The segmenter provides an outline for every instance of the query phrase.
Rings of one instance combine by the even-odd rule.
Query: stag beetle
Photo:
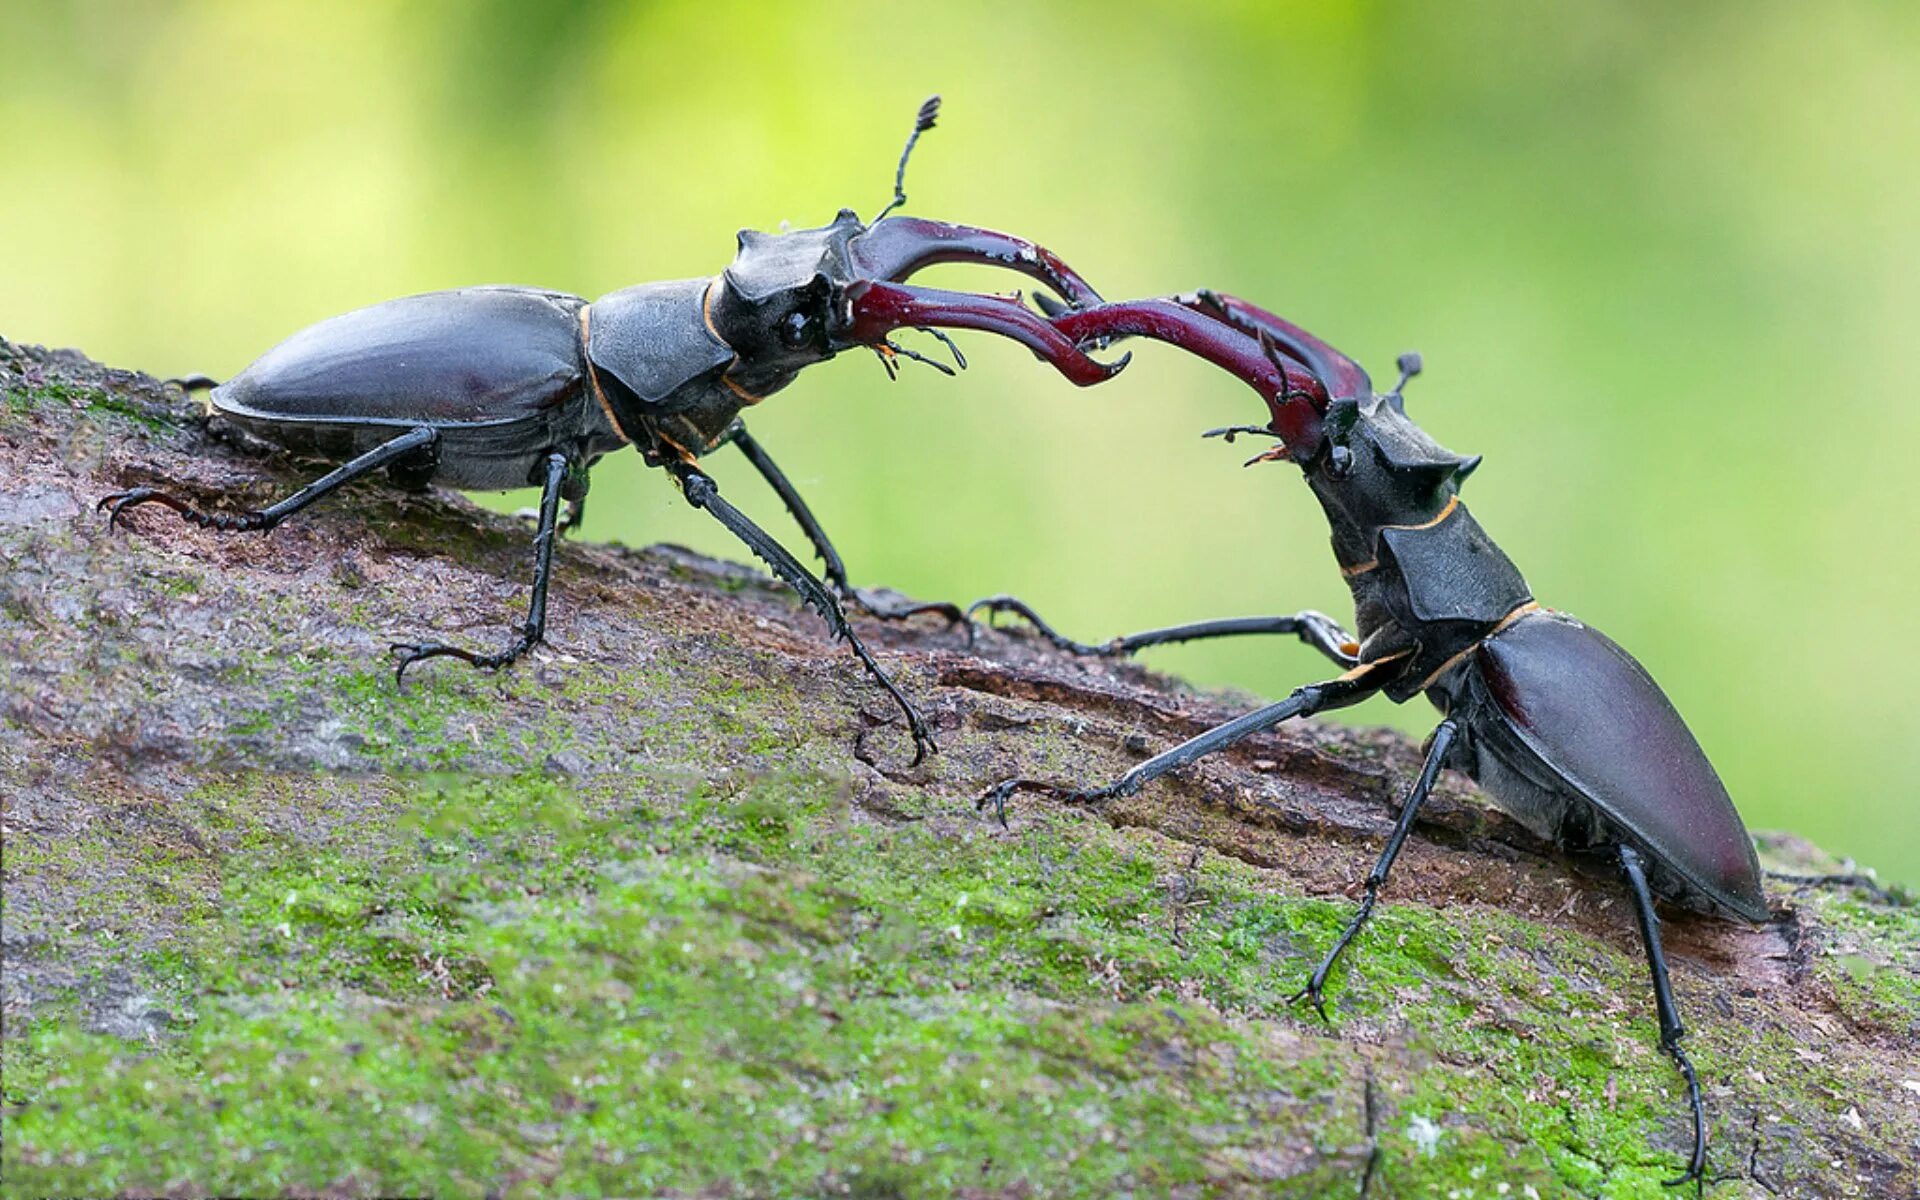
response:
[[[882,670],[844,616],[842,596],[885,619],[932,610],[962,619],[955,605],[882,609],[851,588],[841,559],[795,488],[746,429],[739,412],[790,383],[801,369],[856,346],[872,348],[893,376],[897,356],[952,370],[889,340],[891,332],[911,325],[942,339],[963,369],[966,360],[938,326],[984,330],[1018,339],[1082,386],[1109,377],[1125,363],[1097,364],[1017,300],[909,286],[902,280],[931,263],[972,262],[1009,268],[1053,288],[1070,308],[1099,301],[1093,289],[1050,252],[1022,239],[984,229],[888,214],[905,202],[904,172],[915,143],[938,116],[938,96],[922,104],[896,169],[894,198],[869,225],[848,209],[824,227],[781,233],[739,232],[735,261],[717,277],[642,284],[594,300],[526,287],[476,287],[393,300],[327,320],[291,336],[223,385],[201,375],[174,381],[189,389],[208,387],[207,412],[294,452],[344,464],[269,508],[235,513],[203,512],[158,488],[142,486],[101,499],[111,527],[134,505],[160,503],[194,524],[219,531],[266,531],[350,481],[384,468],[396,485],[416,489],[435,483],[476,491],[541,486],[529,618],[505,647],[485,654],[434,641],[397,644],[396,679],[421,660],[447,655],[485,669],[506,666],[542,640],[560,499],[570,503],[566,528],[578,525],[590,468],[602,455],[630,444],[673,477],[688,503],[716,518],[812,607],[905,713],[918,763],[935,744],[922,717]],[[696,460],[729,442],[741,451],[780,497],[825,564],[825,583],[727,501]]]
[[[1636,660],[1599,631],[1536,602],[1520,573],[1458,499],[1461,483],[1480,461],[1443,449],[1406,415],[1402,392],[1421,365],[1417,354],[1401,357],[1399,383],[1378,395],[1359,364],[1289,322],[1232,296],[1204,293],[1067,310],[1043,301],[1057,328],[1083,346],[1143,335],[1177,344],[1227,369],[1254,387],[1269,404],[1269,425],[1210,430],[1206,436],[1264,435],[1278,443],[1248,463],[1286,459],[1299,465],[1331,524],[1334,556],[1353,596],[1358,638],[1319,613],[1206,622],[1089,645],[1065,638],[1011,596],[983,600],[970,609],[1017,613],[1066,650],[1121,655],[1149,645],[1252,633],[1292,633],[1345,670],[1142,762],[1107,786],[1086,790],[1019,779],[1002,782],[980,798],[1000,808],[1018,790],[1041,791],[1082,803],[1129,796],[1159,777],[1287,719],[1345,707],[1378,693],[1400,703],[1424,693],[1443,714],[1355,914],[1293,1001],[1309,998],[1325,1019],[1323,991],[1329,972],[1362,927],[1442,767],[1464,771],[1523,825],[1567,850],[1611,854],[1628,887],[1651,975],[1661,1047],[1683,1074],[1691,1108],[1693,1151],[1679,1184],[1702,1179],[1707,1135],[1698,1078],[1681,1042],[1684,1030],[1673,999],[1653,904],[1654,896],[1706,913],[1758,923],[1770,919],[1753,844],[1713,767],[1670,702]]]

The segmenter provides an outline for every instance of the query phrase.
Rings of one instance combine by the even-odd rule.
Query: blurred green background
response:
[[[1637,652],[1685,712],[1754,827],[1789,827],[1906,881],[1920,880],[1920,704],[1916,704],[1920,408],[1908,383],[1920,310],[1920,7],[1898,4],[1585,5],[948,3],[937,6],[679,2],[612,7],[516,3],[0,2],[0,332],[156,372],[230,374],[299,326],[399,294],[485,282],[532,283],[592,296],[638,281],[711,274],[730,261],[736,227],[819,224],[844,205],[877,210],[915,104],[940,90],[947,110],[913,163],[910,212],[1006,229],[1049,244],[1113,297],[1216,285],[1291,315],[1390,378],[1395,351],[1424,350],[1430,370],[1410,391],[1410,411],[1448,447],[1488,456],[1467,497],[1549,605],[1573,610]],[[1203,616],[1347,607],[1316,508],[1289,467],[1239,468],[1244,449],[1198,439],[1203,427],[1262,416],[1248,391],[1171,350],[1148,347],[1113,385],[1078,392],[1013,346],[975,335],[961,380],[914,368],[892,385],[864,354],[816,368],[752,416],[755,430],[801,485],[861,580],[943,599],[1014,590],[1084,638]],[[598,468],[586,536],[740,552],[632,455]],[[1239,642],[1158,653],[1155,666],[1271,696],[1325,670],[1297,644]],[[713,464],[729,494],[787,537],[790,527],[735,454]],[[1373,702],[1348,718],[1424,729],[1432,713]],[[947,268],[925,282],[1006,289],[1012,277]]]

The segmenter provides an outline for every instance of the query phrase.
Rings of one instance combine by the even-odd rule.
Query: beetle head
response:
[[[1283,408],[1269,401],[1274,418],[1270,430],[1286,439],[1291,457],[1305,468],[1310,479],[1342,493],[1352,493],[1363,507],[1395,510],[1381,523],[1401,523],[1409,506],[1417,508],[1438,494],[1441,504],[1480,460],[1464,458],[1440,446],[1405,414],[1403,388],[1423,368],[1419,354],[1407,353],[1399,357],[1400,378],[1389,393],[1376,393],[1368,373],[1353,359],[1294,323],[1236,297],[1201,291],[1190,305],[1254,336],[1275,364],[1296,363],[1304,367],[1321,398],[1322,423],[1305,437],[1282,427]]]
[[[1343,525],[1370,544],[1372,533],[1388,525],[1419,525],[1439,515],[1480,460],[1459,455],[1441,446],[1407,416],[1400,391],[1336,400],[1329,407],[1324,425],[1325,447],[1306,468],[1308,481],[1336,524],[1336,539]]]
[[[925,362],[951,374],[951,369],[888,339],[897,330],[955,328],[989,331],[1017,339],[1082,384],[1108,378],[1121,364],[1095,364],[1028,310],[1001,297],[906,287],[905,281],[920,270],[940,263],[970,263],[1014,271],[1047,285],[1072,309],[1099,302],[1099,296],[1077,273],[1044,248],[1020,238],[990,230],[889,213],[905,202],[904,171],[916,140],[935,123],[940,101],[934,96],[921,106],[896,172],[894,200],[868,225],[851,209],[843,209],[832,223],[818,228],[777,233],[741,230],[735,259],[707,295],[710,327],[738,356],[727,377],[742,389],[761,396],[785,384],[802,368],[854,347],[873,348],[891,373],[900,357]],[[966,362],[949,338],[936,332],[962,368]]]
[[[709,294],[709,316],[715,331],[739,356],[733,375],[744,385],[763,392],[770,381],[782,382],[803,367],[829,359],[841,348],[830,336],[837,312],[845,307],[845,289],[853,279],[849,242],[866,228],[851,210],[843,210],[832,223],[818,228],[779,233],[742,230],[738,236],[738,253]]]

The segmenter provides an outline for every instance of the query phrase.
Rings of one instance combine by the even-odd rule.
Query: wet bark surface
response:
[[[630,1190],[677,1194],[1107,1194],[1640,1195],[1678,1168],[1687,1135],[1677,1078],[1653,1049],[1651,1005],[1629,906],[1611,868],[1557,857],[1456,776],[1445,776],[1332,995],[1334,1026],[1286,1003],[1339,928],[1420,763],[1418,747],[1391,732],[1296,722],[1095,811],[1022,796],[1003,830],[974,800],[1010,774],[1093,783],[1251,706],[1250,697],[1195,691],[1130,663],[1070,658],[1019,632],[857,620],[860,633],[933,724],[942,752],[917,766],[896,709],[792,595],[758,571],[678,550],[567,543],[558,550],[546,645],[497,675],[441,659],[394,683],[388,643],[434,638],[490,650],[524,617],[530,529],[455,497],[357,485],[266,535],[207,532],[150,506],[109,530],[93,501],[131,486],[164,484],[207,510],[264,506],[318,472],[220,434],[178,390],[68,354],[0,343],[0,656],[0,833],[4,833],[5,1162],[8,1191],[533,1194]],[[1772,920],[1752,927],[1669,913],[1664,935],[1713,1121],[1712,1195],[1920,1195],[1920,915],[1893,896],[1771,884]],[[302,1111],[355,1114],[380,1152],[342,1160],[321,1123],[279,1125],[287,1057],[347,1065],[401,1013],[417,1025],[497,1019],[486,1052],[514,1060],[544,1012],[542,1064],[639,1036],[691,978],[741,999],[667,1030],[633,1063],[731,1063],[779,1121],[687,1098],[586,1100],[582,1084],[515,1083],[506,1109],[452,1106],[439,1118],[488,1132],[474,1157],[367,1104],[414,1086],[404,1078],[299,1069]],[[632,1002],[629,1019],[547,1013],[524,972],[562,897],[608,915],[665,872],[680,890],[647,892],[681,957],[654,963],[571,934],[541,961],[572,965]],[[194,1121],[219,1077],[244,1091],[255,1120],[209,1142]],[[1814,848],[1781,834],[1762,839],[1769,866],[1814,872],[1833,866]],[[481,1052],[459,1038],[407,1051],[456,1072]],[[938,1025],[937,1046],[850,1044]],[[890,1081],[926,1088],[906,1110],[874,1101]],[[418,822],[461,795],[453,832]],[[287,1045],[256,1060],[241,1049],[276,1036]],[[757,955],[783,970],[732,975]],[[1319,661],[1290,642],[1306,681]]]

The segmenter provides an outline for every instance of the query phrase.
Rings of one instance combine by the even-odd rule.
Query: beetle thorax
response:
[[[1457,496],[1459,475],[1471,461],[1442,448],[1406,417],[1397,397],[1374,397],[1363,403],[1345,401],[1334,404],[1327,416],[1328,443],[1305,469],[1305,476],[1328,517],[1336,556],[1344,571],[1375,560],[1380,532],[1387,528],[1426,525],[1440,517]]]
[[[1327,446],[1306,468],[1306,476],[1329,519],[1335,553],[1352,593],[1362,657],[1370,661],[1400,655],[1407,656],[1408,680],[1391,685],[1387,694],[1399,701],[1420,690],[1425,680],[1531,596],[1520,574],[1458,501],[1460,480],[1476,463],[1441,448],[1407,418],[1396,395],[1339,403],[1329,409]]]

